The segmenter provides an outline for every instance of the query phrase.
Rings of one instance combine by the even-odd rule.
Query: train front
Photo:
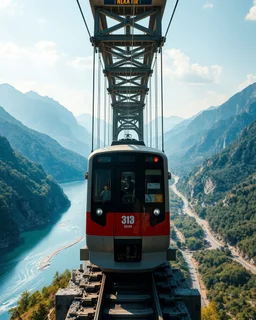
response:
[[[103,271],[112,272],[143,272],[152,270],[167,260],[171,260],[173,254],[169,248],[170,234],[169,199],[167,157],[161,152],[147,147],[122,145],[117,147],[113,146],[95,151],[89,158],[87,206],[86,223],[87,258],[93,263],[99,266]]]

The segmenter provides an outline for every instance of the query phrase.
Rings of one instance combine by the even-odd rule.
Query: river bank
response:
[[[205,235],[205,239],[211,243],[211,247],[208,249],[217,249],[222,247],[226,244],[225,243],[219,239],[217,237],[212,231],[207,221],[198,217],[198,216],[194,211],[190,204],[186,198],[177,188],[176,184],[178,183],[179,177],[173,175],[174,181],[175,181],[171,188],[176,195],[181,198],[184,204],[184,211],[190,216],[195,218],[197,223],[203,228]],[[256,274],[256,266],[255,266],[251,264],[247,261],[240,255],[239,254],[236,247],[229,245],[228,244],[228,248],[231,250],[233,260],[237,261],[239,263],[245,268],[250,271],[254,274]]]
[[[8,310],[15,305],[21,293],[27,290],[32,292],[50,284],[56,272],[62,273],[67,269],[71,270],[79,267],[80,263],[80,247],[85,246],[84,239],[81,239],[85,234],[85,205],[86,181],[80,181],[78,182],[66,183],[61,185],[71,202],[71,206],[54,225],[39,230],[26,232],[22,235],[24,239],[24,243],[20,246],[5,256],[0,265],[0,320],[8,320]],[[57,250],[64,247],[67,247],[52,258],[49,266],[39,271],[40,262]],[[74,242],[80,238],[79,242]]]
[[[39,266],[38,270],[41,270],[49,266],[52,259],[62,251],[78,243],[84,239],[85,237],[83,236],[81,236],[79,237],[69,244],[59,248],[55,250],[51,253],[42,259]]]

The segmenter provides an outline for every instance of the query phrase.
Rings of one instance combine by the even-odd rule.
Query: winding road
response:
[[[201,305],[204,306],[208,305],[208,302],[206,293],[206,289],[202,282],[200,278],[200,275],[195,265],[195,262],[193,258],[193,253],[187,250],[180,250],[186,263],[187,263],[190,280],[190,286],[195,289],[198,289],[201,295]],[[171,222],[171,225],[174,229],[176,233],[177,237],[181,242],[185,242],[185,239],[182,233],[177,229],[175,225]],[[176,243],[172,240],[174,244]]]
[[[211,230],[207,221],[198,217],[195,213],[191,208],[188,201],[184,195],[177,189],[176,185],[180,177],[172,175],[175,181],[171,188],[174,193],[183,200],[184,206],[184,211],[190,216],[194,217],[199,225],[201,226],[204,231],[205,235],[205,239],[212,245],[209,249],[216,249],[224,246],[224,243],[223,243],[214,236]],[[227,245],[230,250],[232,254],[232,259],[238,262],[239,263],[248,270],[255,274],[256,274],[256,266],[255,266],[251,264],[240,256],[237,251],[237,249],[233,246]]]

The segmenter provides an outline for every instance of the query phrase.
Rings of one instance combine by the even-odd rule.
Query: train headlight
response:
[[[155,216],[159,216],[160,214],[160,209],[154,209],[153,213],[154,213]]]
[[[99,208],[97,209],[96,210],[96,215],[98,216],[102,216],[103,212],[103,210]]]

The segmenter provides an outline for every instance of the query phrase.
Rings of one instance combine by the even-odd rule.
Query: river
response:
[[[79,249],[85,245],[85,239],[69,247],[70,244],[75,242],[80,237],[85,235],[85,209],[86,181],[80,181],[78,182],[66,183],[61,185],[65,193],[71,201],[71,207],[61,215],[58,221],[54,224],[43,229],[26,232],[22,234],[24,240],[23,244],[8,254],[1,258],[0,269],[0,320],[9,320],[8,311],[11,307],[15,306],[20,295],[23,291],[28,290],[32,292],[50,284],[57,270],[60,274],[66,269],[74,269],[80,266]],[[53,256],[49,266],[39,271],[40,262],[59,249],[59,254]]]

